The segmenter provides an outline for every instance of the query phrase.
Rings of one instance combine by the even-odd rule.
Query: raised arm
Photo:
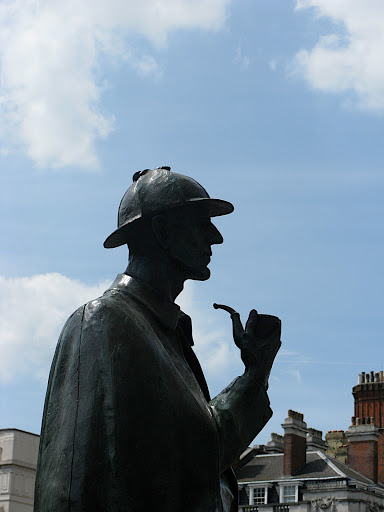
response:
[[[224,309],[230,313],[233,324],[233,335],[235,343],[241,351],[241,357],[245,365],[245,373],[236,379],[209,403],[211,407],[218,426],[221,448],[221,471],[227,469],[238,457],[265,425],[272,415],[267,394],[268,380],[274,359],[280,347],[281,322],[277,317],[266,315],[259,315],[255,310],[251,311],[244,330],[238,313],[227,306],[214,304],[215,309]]]

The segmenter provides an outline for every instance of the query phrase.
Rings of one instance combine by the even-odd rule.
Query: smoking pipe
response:
[[[214,309],[222,309],[226,311],[230,314],[232,320],[233,326],[233,336],[236,346],[241,349],[242,347],[242,337],[244,330],[240,317],[239,313],[232,308],[228,306],[220,304],[214,303],[213,305]]]

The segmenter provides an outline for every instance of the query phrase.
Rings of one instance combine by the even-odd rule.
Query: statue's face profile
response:
[[[191,212],[190,214],[178,215],[168,223],[168,242],[169,240],[168,253],[170,258],[176,262],[178,266],[182,268],[185,274],[185,279],[206,280],[210,277],[210,271],[207,267],[210,261],[212,254],[211,246],[214,244],[221,244],[223,239],[221,234],[211,221],[210,217]]]

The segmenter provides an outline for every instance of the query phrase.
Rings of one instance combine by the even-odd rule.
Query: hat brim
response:
[[[208,198],[195,198],[185,202],[169,206],[159,211],[152,215],[153,216],[157,215],[169,210],[179,208],[191,208],[200,213],[204,213],[210,217],[220,216],[229,214],[234,211],[234,206],[229,202],[224,200]],[[132,225],[140,221],[141,217],[132,220],[115,230],[112,234],[108,236],[103,245],[106,248],[115,248],[127,244],[127,242]]]

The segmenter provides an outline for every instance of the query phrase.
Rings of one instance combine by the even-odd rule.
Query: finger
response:
[[[258,315],[257,311],[253,309],[250,313],[247,321],[245,327],[245,331],[248,332],[254,332],[256,328],[258,321]]]

